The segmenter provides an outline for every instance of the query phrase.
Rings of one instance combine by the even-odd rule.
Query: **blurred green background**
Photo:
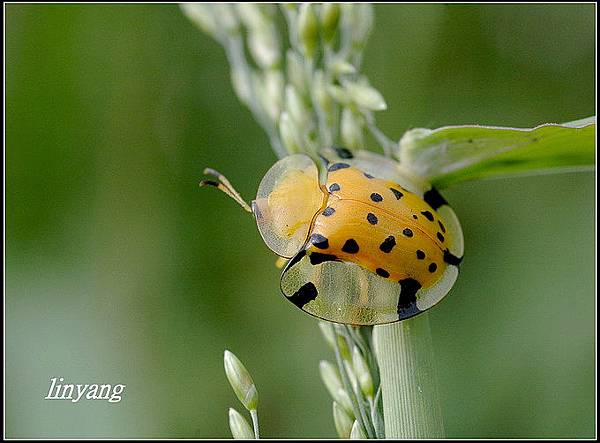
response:
[[[188,22],[176,5],[8,5],[6,11],[6,437],[228,437],[227,407],[241,408],[223,375],[223,349],[233,350],[251,371],[259,388],[262,434],[271,437],[335,437],[330,400],[318,376],[318,361],[331,356],[313,319],[297,310],[280,295],[275,259],[262,242],[252,219],[224,195],[196,186],[208,164],[226,173],[245,197],[251,199],[263,174],[275,160],[266,138],[233,94],[223,49]],[[447,437],[594,437],[595,429],[594,173],[582,173],[466,183],[444,192],[462,221],[467,252],[460,277],[449,298],[430,312]],[[527,127],[546,122],[564,122],[595,115],[595,5],[396,5],[376,5],[376,26],[365,56],[364,71],[388,101],[389,110],[378,115],[381,129],[396,139],[408,128],[471,123]],[[127,387],[121,403],[44,401],[51,376],[77,383],[125,383]]]

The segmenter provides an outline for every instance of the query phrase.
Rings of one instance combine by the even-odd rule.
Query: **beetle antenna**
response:
[[[230,183],[227,178],[217,171],[211,168],[206,168],[203,174],[215,176],[219,181],[209,180],[203,180],[199,183],[200,187],[207,186],[211,186],[216,188],[220,190],[226,194],[238,203],[242,208],[248,212],[252,213],[251,208]]]

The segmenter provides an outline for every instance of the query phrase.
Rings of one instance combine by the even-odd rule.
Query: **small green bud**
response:
[[[179,5],[183,13],[197,26],[205,33],[214,38],[216,37],[218,30],[218,25],[215,20],[213,15],[212,6],[202,3],[184,3]]]
[[[341,21],[340,28],[342,40],[347,40],[351,44],[354,37],[355,27],[355,16],[356,4],[352,3],[343,3],[340,5],[341,11]]]
[[[372,4],[366,3],[356,4],[355,15],[355,23],[356,25],[354,37],[355,44],[360,48],[364,48],[368,40],[374,24],[374,9]]]
[[[263,3],[259,5],[261,10],[264,14],[267,17],[272,20],[276,17],[278,8],[277,9],[277,4],[267,3]]]
[[[386,110],[387,106],[383,97],[376,89],[366,84],[356,83],[346,83],[345,88],[352,101],[360,107],[374,111]]]
[[[340,349],[340,353],[343,360],[350,361],[352,357],[350,350],[344,337],[343,326],[336,324],[334,326],[338,339],[338,345]]]
[[[340,387],[335,394],[334,399],[346,412],[350,417],[354,417],[354,413],[353,409],[352,402],[347,391]]]
[[[341,125],[341,130],[342,140],[345,146],[350,149],[360,149],[364,148],[363,129],[364,124],[361,117],[357,115],[348,108],[344,108],[342,112]]]
[[[279,131],[281,139],[284,145],[289,153],[297,153],[302,151],[300,142],[301,138],[294,123],[291,118],[287,111],[283,111],[280,116],[279,121]]]
[[[244,3],[235,4],[239,15],[244,24],[251,30],[255,30],[263,28],[269,26],[269,21],[268,17],[264,15],[259,5],[252,3]]]
[[[351,439],[365,439],[367,438],[358,422],[358,421],[355,420],[352,426],[352,428],[349,437]]]
[[[215,5],[213,10],[216,18],[219,23],[228,33],[233,34],[239,31],[240,23],[235,11],[231,4],[221,4],[219,5]]]
[[[335,348],[335,344],[336,336],[335,332],[333,330],[331,323],[324,321],[320,321],[319,320],[318,325],[328,345],[333,349]]]
[[[351,102],[351,98],[345,89],[339,86],[335,85],[328,85],[327,90],[331,97],[337,102],[342,105],[347,105]]]
[[[342,336],[338,335],[338,344],[340,348],[340,352],[342,359],[346,361],[350,361],[351,357],[351,354],[346,341]],[[347,146],[348,148],[353,149],[353,147],[348,145]]]
[[[355,346],[352,353],[352,360],[354,372],[356,376],[362,392],[367,397],[372,397],[374,388],[373,387],[373,383],[370,371],[368,366],[364,358],[357,347]]]
[[[268,69],[274,67],[280,62],[281,58],[279,39],[272,17],[263,6],[251,3],[239,3],[235,5],[237,13],[248,29],[248,47],[257,65],[263,69]]]
[[[293,121],[300,130],[306,129],[309,125],[310,116],[301,96],[292,85],[288,84],[285,89],[285,107]]]
[[[323,32],[323,36],[324,40],[328,43],[332,40],[335,35],[339,23],[340,15],[340,5],[337,3],[324,3],[321,8],[320,15],[321,25]]]
[[[312,90],[314,95],[314,98],[318,105],[326,116],[329,122],[333,117],[333,109],[334,105],[333,101],[331,97],[327,91],[324,73],[320,70],[316,70],[314,77],[313,86]]]
[[[310,59],[314,56],[318,41],[318,26],[317,19],[314,12],[313,6],[309,3],[302,3],[300,6],[298,18],[298,35],[300,44],[305,56]]]
[[[265,108],[271,120],[276,121],[278,120],[282,110],[283,92],[285,80],[283,74],[280,70],[270,70],[264,73],[264,92],[266,96],[265,99]]]
[[[251,85],[248,78],[243,73],[240,69],[233,68],[231,71],[231,81],[235,92],[239,99],[244,103],[248,103],[251,98]]]
[[[332,364],[328,361],[322,360],[319,364],[319,368],[321,377],[327,389],[331,396],[335,399],[339,389],[342,389],[342,385],[339,372],[337,368]]]
[[[345,20],[348,20],[353,25],[352,21],[355,13],[356,5],[355,3],[342,3],[341,6],[341,12],[343,15]]]
[[[319,365],[320,373],[322,379],[327,389],[331,396],[337,403],[343,407],[347,414],[353,417],[353,408],[351,400],[347,392],[343,387],[338,369],[332,364],[326,361],[321,361]],[[346,367],[347,371],[348,367]]]
[[[297,53],[290,49],[287,51],[286,58],[287,62],[286,66],[287,76],[290,82],[300,93],[304,93],[306,89],[306,84],[304,70],[301,57]]]
[[[349,438],[352,428],[353,424],[353,420],[334,400],[333,405],[333,414],[335,427],[339,437],[345,439]]]
[[[277,36],[271,27],[267,27],[250,31],[248,38],[248,46],[254,60],[256,61],[257,65],[263,69],[269,69],[278,65],[281,59],[279,43]]]
[[[337,58],[331,65],[331,70],[336,77],[347,74],[353,74],[357,72],[356,68],[351,64],[341,58]]]
[[[362,50],[366,44],[373,27],[374,19],[374,11],[371,4],[361,3],[345,3],[341,5],[343,18],[343,32],[350,36],[353,51],[354,50]]]
[[[231,433],[234,439],[254,439],[255,435],[253,430],[247,421],[238,411],[233,408],[229,408],[229,425]]]
[[[258,403],[258,393],[252,378],[247,370],[238,358],[234,354],[227,350],[224,352],[224,364],[226,375],[236,395],[247,410],[256,410]]]

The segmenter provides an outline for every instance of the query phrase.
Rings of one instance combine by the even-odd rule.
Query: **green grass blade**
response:
[[[558,172],[584,171],[593,170],[595,162],[595,135],[596,117],[592,117],[562,124],[544,124],[531,129],[478,126],[449,126],[432,130],[419,128],[408,131],[401,139],[397,156],[403,168],[426,179],[439,188],[443,188],[467,180],[505,177],[516,175],[531,175]]]

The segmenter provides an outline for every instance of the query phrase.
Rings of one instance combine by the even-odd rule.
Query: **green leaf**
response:
[[[595,162],[595,132],[596,116],[563,124],[544,124],[531,129],[478,126],[448,126],[433,130],[417,128],[406,132],[400,141],[398,150],[395,154],[404,170],[411,174],[420,176],[439,188],[443,188],[467,180],[495,178],[517,175],[529,175],[559,172],[584,171],[593,170]]]

